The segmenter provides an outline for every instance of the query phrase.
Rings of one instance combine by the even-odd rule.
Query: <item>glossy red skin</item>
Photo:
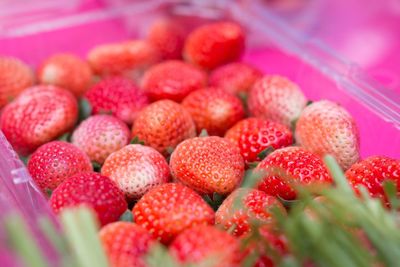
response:
[[[82,60],[78,57],[72,54],[57,54],[48,58],[43,62],[39,68],[37,73],[40,83],[45,84],[49,84],[61,87],[61,88],[69,90],[72,93],[77,97],[81,96],[88,89],[92,83],[92,71],[88,63]]]
[[[69,92],[58,87],[41,85],[29,88],[19,95],[17,99],[4,108],[1,117],[1,129],[15,150],[22,155],[27,155],[32,152],[40,146],[57,138],[72,129],[77,120],[78,114],[78,106],[75,97]]]
[[[139,114],[132,128],[132,137],[138,137],[146,145],[152,147],[164,155],[168,155],[170,153],[168,150],[175,147],[184,140],[196,136],[195,124],[189,112],[181,105],[169,100],[162,100],[153,103],[142,110]]]
[[[173,183],[166,183],[153,188],[142,197],[133,208],[132,212],[136,223],[144,228],[156,238],[165,244],[169,243],[180,233],[184,230],[192,226],[198,227],[201,225],[214,224],[214,212],[208,204],[195,192],[191,189],[181,184]]]
[[[299,147],[287,147],[276,150],[268,156],[256,167],[255,171],[262,175],[262,180],[258,187],[259,190],[263,191],[272,196],[278,196],[286,200],[291,200],[296,199],[296,193],[293,187],[296,184],[313,188],[325,186],[328,186],[333,182],[321,158],[311,152]]]
[[[165,158],[157,151],[153,148],[137,144],[128,145],[113,153],[107,158],[102,167],[101,173],[109,177],[116,182],[120,189],[123,190],[128,200],[137,200],[139,199],[152,188],[156,187],[158,185],[168,182],[170,177],[169,166]]]
[[[210,137],[198,137],[187,140],[178,145],[172,154],[170,160],[170,167],[172,175],[175,179],[190,187],[201,194],[211,194],[215,192],[224,195],[228,194],[238,187],[242,180],[244,173],[244,162],[239,150],[233,143],[226,139],[220,137],[212,136]]]
[[[296,130],[295,134],[298,144],[315,153],[322,157],[329,154],[335,157],[342,169],[347,170],[353,164],[358,161],[360,156],[359,151],[359,133],[354,119],[344,108],[333,102],[325,100],[322,100],[311,104],[304,109],[296,124]]]
[[[184,57],[187,61],[206,69],[213,69],[222,65],[239,59],[244,50],[245,42],[244,32],[238,24],[231,22],[218,22],[216,23],[211,23],[201,26],[190,33],[185,42],[184,49]]]
[[[359,192],[358,186],[364,186],[368,191],[372,197],[378,198],[382,199],[385,203],[388,203],[388,200],[384,192],[383,183],[389,181],[393,182],[397,189],[397,195],[400,196],[400,161],[398,160],[382,156],[371,156],[354,164],[347,170],[345,174],[348,180],[353,187],[356,192]]]
[[[141,40],[132,40],[134,41],[129,41],[117,43],[105,44],[94,47],[88,54],[88,61],[95,73],[102,76],[108,76],[121,75],[132,78],[136,78],[141,75],[142,72],[152,65],[160,61],[161,56],[157,48],[149,42]]]
[[[156,243],[148,232],[141,227],[133,223],[120,221],[111,223],[105,226],[100,230],[99,235],[101,242],[109,261],[111,267],[144,267],[148,266],[145,261],[145,257],[153,245]]]
[[[280,209],[285,215],[286,211],[284,207],[278,199],[272,196],[268,195],[264,192],[256,189],[244,188],[239,188],[234,191],[226,198],[218,209],[215,215],[216,217],[216,224],[222,225],[225,230],[229,230],[234,225],[235,227],[232,233],[233,235],[238,236],[244,235],[250,232],[250,226],[251,220],[259,220],[265,223],[272,223],[274,219],[272,213],[273,209]]]
[[[71,138],[71,142],[78,147],[88,155],[91,161],[103,164],[107,157],[112,153],[122,148],[128,144],[130,140],[130,130],[125,124],[125,123],[115,117],[108,115],[94,115],[81,122],[81,123],[74,131]]]
[[[142,88],[148,95],[152,101],[155,101],[165,99],[169,99],[180,103],[187,95],[196,90],[203,88],[207,82],[207,76],[203,71],[194,66],[182,61],[176,60],[168,60],[153,66],[148,70],[145,73],[142,79]]]
[[[49,201],[53,211],[57,214],[65,208],[68,207],[72,207],[84,204],[92,208],[96,213],[101,225],[105,225],[118,220],[121,215],[127,210],[127,203],[123,193],[111,179],[105,176],[92,172],[88,172],[86,173],[79,173],[67,179],[54,190]]]
[[[208,260],[212,263],[212,267],[239,267],[243,256],[240,249],[240,244],[237,239],[225,232],[220,230],[213,226],[208,226],[204,225],[204,226],[193,227],[182,232],[170,245],[170,252],[180,263],[187,264],[191,263],[195,265],[197,263]]]
[[[92,165],[87,155],[77,147],[69,143],[60,141],[52,141],[41,146],[30,156],[27,167],[30,174],[36,183],[44,193],[47,190],[53,190],[67,178],[81,172],[88,172],[92,171]]]
[[[179,23],[172,20],[164,19],[157,21],[151,25],[148,33],[147,40],[151,43],[156,47],[157,47],[161,54],[163,59],[179,59],[182,57],[182,53],[185,37],[185,31]]]
[[[301,112],[307,104],[307,100],[298,85],[289,80],[285,77],[277,75],[265,75],[254,84],[249,93],[248,100],[248,107],[252,116],[262,118],[280,123],[290,127],[293,121],[299,117]]]
[[[289,128],[282,124],[258,118],[246,118],[248,119],[241,120],[226,132],[225,137],[233,142],[238,146],[245,161],[249,163],[262,160],[258,156],[258,154],[269,147],[276,149],[289,146],[293,143],[293,138],[292,133]]]
[[[232,94],[236,94],[247,93],[257,80],[262,77],[262,73],[257,69],[247,64],[239,62],[234,62],[222,66],[218,68],[211,72],[209,79],[209,84],[216,87],[220,88]]]
[[[110,77],[101,81],[91,88],[85,95],[91,106],[92,110],[92,114],[110,113],[114,116],[122,120],[130,126],[136,118],[139,111],[148,105],[149,101],[147,96],[131,81],[122,77]]]
[[[190,113],[196,125],[197,131],[199,134],[203,129],[207,130],[208,134],[221,136],[231,127],[245,116],[244,108],[240,99],[229,93],[217,88],[206,88],[195,91],[190,94],[183,100],[182,104]]]
[[[16,97],[25,89],[34,85],[35,79],[33,72],[26,64],[15,58],[9,57],[0,57],[0,109]]]

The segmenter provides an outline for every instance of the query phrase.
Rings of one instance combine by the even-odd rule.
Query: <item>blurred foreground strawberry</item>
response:
[[[99,82],[88,91],[85,96],[91,105],[92,110],[92,114],[111,114],[116,117],[131,125],[135,119],[139,111],[143,108],[148,105],[148,97],[131,81],[122,77],[110,77],[112,78],[107,78]]]
[[[346,170],[359,159],[359,133],[355,122],[353,118],[344,108],[333,102],[325,100],[315,102],[305,108],[301,114],[297,122],[295,135],[298,143],[307,149],[321,156],[328,155],[334,156],[342,168]]]
[[[150,234],[145,230],[136,224],[128,222],[115,222],[107,225],[102,228],[99,233],[99,236],[108,258],[111,267],[146,267],[145,257],[155,242]]]
[[[216,69],[210,74],[209,81],[210,85],[220,88],[232,94],[239,95],[248,92],[256,81],[262,77],[261,72],[255,68],[247,64],[238,62],[235,62],[222,66]]]
[[[233,143],[226,139],[219,137],[214,136],[210,137],[198,137],[187,140],[178,145],[171,156],[170,163],[171,172],[174,178],[198,192],[204,194],[209,194],[216,193],[224,195],[228,194],[238,187],[242,180],[244,173],[244,162],[239,150]]]
[[[190,33],[185,42],[184,51],[184,57],[187,61],[206,69],[212,69],[235,60],[239,59],[245,48],[245,41],[244,32],[238,24],[231,22],[218,22],[216,23],[211,23],[201,26]]]
[[[263,159],[258,155],[268,148],[277,149],[291,145],[293,142],[292,132],[284,125],[274,122],[258,118],[248,118],[241,121],[236,124],[226,132],[225,137],[226,138],[234,142],[239,148],[246,163],[256,162]]]
[[[226,231],[233,228],[233,235],[240,236],[246,234],[250,231],[250,225],[254,220],[258,220],[264,223],[273,223],[273,213],[274,209],[280,209],[282,213],[286,213],[285,209],[278,199],[265,193],[265,192],[256,189],[244,188],[238,188],[227,197],[219,208],[216,213],[216,224],[222,225]]]
[[[174,149],[179,143],[186,139],[194,137],[196,134],[195,125],[189,112],[184,107],[179,104],[169,100],[162,100],[153,103],[142,110],[138,115],[137,119],[136,119],[132,129],[132,136],[135,137],[144,142],[145,145],[152,147],[164,155],[168,155],[170,149]]]
[[[207,82],[207,76],[203,71],[194,66],[179,60],[169,60],[155,65],[145,72],[142,81],[142,86],[144,90],[149,96],[152,101],[155,101],[163,99],[170,99],[179,102],[191,92],[204,87]]]
[[[259,189],[273,196],[278,196],[285,200],[292,200],[296,198],[295,186],[306,186],[310,189],[328,186],[331,184],[332,180],[321,158],[311,152],[299,147],[287,147],[276,150],[268,156],[256,167],[255,171],[259,173],[262,178],[261,182],[258,186]]]
[[[165,244],[167,244],[173,240],[173,238],[186,229],[193,226],[197,228],[199,225],[210,224],[214,224],[214,212],[208,204],[195,192],[191,189],[181,184],[173,183],[167,183],[156,187],[147,192],[137,203],[134,207],[132,212],[136,223],[144,228],[155,237]]]
[[[191,264],[194,266],[201,263],[207,262],[209,267],[239,267],[241,262],[242,256],[240,249],[240,245],[239,241],[229,234],[218,229],[213,226],[208,226],[204,225],[202,226],[193,227],[182,232],[170,245],[170,250],[173,256],[180,262],[184,264]]]
[[[267,75],[257,81],[253,86],[250,91],[248,99],[248,105],[250,113],[254,116],[281,123],[289,127],[291,126],[292,122],[298,118],[301,112],[307,103],[307,100],[297,84],[294,83],[282,76],[274,75]]]
[[[123,193],[111,179],[105,176],[92,172],[85,173],[80,173],[68,178],[59,186],[52,193],[50,200],[50,206],[57,215],[63,208],[85,204],[94,209],[101,224],[104,225],[111,222],[117,221],[122,214],[126,211],[127,205]]]
[[[72,129],[76,122],[78,114],[78,106],[75,97],[69,92],[58,87],[41,85],[29,88],[19,95],[17,99],[4,108],[1,117],[1,129],[15,150],[22,155],[26,155],[32,152],[37,148],[42,145],[57,138]]]
[[[38,78],[41,83],[54,85],[68,90],[76,96],[79,97],[88,89],[92,82],[92,71],[88,63],[82,60],[78,57],[72,54],[56,54],[45,60],[40,66],[38,70]]]
[[[47,190],[53,190],[66,179],[73,175],[82,172],[87,172],[92,171],[92,166],[90,160],[86,154],[78,148],[70,143],[59,141],[54,141],[45,144],[38,148],[31,156],[27,165],[29,173],[44,193]]]
[[[120,120],[110,115],[94,115],[83,121],[74,131],[72,135],[71,142],[85,152],[89,156],[90,160],[98,163],[103,164],[106,158],[112,153],[120,149],[129,143],[130,139],[130,132],[128,127]]]
[[[218,88],[207,88],[193,92],[185,98],[182,104],[190,113],[196,125],[197,131],[199,134],[204,128],[211,135],[222,135],[232,126],[245,116],[244,111],[241,101],[233,95]]]
[[[9,102],[11,101],[20,93],[25,89],[32,86],[35,81],[35,77],[33,72],[30,67],[25,64],[19,60],[15,58],[9,57],[4,57],[0,56],[0,109]]]
[[[119,187],[125,194],[129,200],[135,200],[139,199],[152,188],[160,184],[168,182],[170,176],[168,163],[164,157],[159,152],[152,148],[137,144],[135,145],[128,145],[113,153],[107,158],[102,167],[101,173],[109,177],[116,182]]]

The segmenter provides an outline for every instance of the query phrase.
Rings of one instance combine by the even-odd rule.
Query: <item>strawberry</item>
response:
[[[107,78],[98,83],[89,90],[85,95],[86,98],[91,105],[93,114],[106,113],[110,113],[130,125],[132,124],[136,117],[138,112],[144,107],[148,105],[148,99],[146,95],[131,81],[122,77],[114,77],[110,78]]]
[[[27,155],[40,146],[55,139],[68,131],[75,125],[78,115],[78,106],[75,97],[69,92],[58,87],[41,85],[29,88],[22,93],[11,103],[4,108],[1,117],[1,129],[9,141],[17,152],[23,155]]]
[[[31,68],[19,60],[15,58],[9,57],[4,57],[0,56],[0,108],[1,108],[16,97],[20,93],[25,89],[33,85],[35,81],[35,77]]]
[[[243,93],[247,93],[256,81],[262,77],[261,72],[257,69],[247,64],[239,62],[233,62],[215,69],[210,75],[209,80],[210,85],[220,88],[230,93],[234,94],[239,95]]]
[[[334,156],[342,168],[346,170],[359,159],[359,135],[357,127],[353,118],[344,108],[335,103],[326,100],[322,100],[311,104],[304,109],[299,118],[296,125],[295,137],[299,145],[321,156],[328,154]]]
[[[239,59],[244,50],[245,42],[244,32],[238,24],[231,22],[218,22],[216,23],[212,23],[201,26],[190,33],[185,42],[184,47],[184,56],[187,61],[206,69],[213,69],[219,66]]]
[[[285,209],[278,199],[265,193],[262,191],[256,189],[244,188],[239,188],[232,192],[224,201],[217,211],[215,215],[216,224],[222,225],[226,231],[233,227],[233,234],[236,236],[240,236],[250,232],[250,224],[252,220],[258,220],[264,223],[273,222],[273,216],[272,212],[275,208],[280,210],[285,213]]]
[[[78,148],[70,143],[58,141],[52,141],[41,146],[32,154],[28,162],[28,171],[34,180],[42,190],[44,193],[47,190],[53,190],[66,179],[71,176],[81,172],[87,172],[92,171],[92,166],[90,161],[86,154]]]
[[[226,138],[234,142],[239,148],[243,157],[247,163],[263,160],[258,156],[262,151],[270,147],[274,149],[277,149],[291,145],[293,142],[292,132],[284,125],[274,122],[258,118],[248,118],[241,121],[236,124],[226,132],[225,137]]]
[[[202,129],[206,129],[209,135],[223,135],[226,131],[228,129],[241,119],[243,118],[245,114],[242,103],[238,98],[229,93],[217,88],[208,88],[199,90],[193,92],[186,97],[182,103],[182,104],[190,113],[196,125],[197,131],[199,134]]]
[[[108,258],[111,267],[146,267],[145,259],[144,258],[152,247],[156,242],[153,240],[151,235],[141,227],[133,223],[120,221],[111,223],[105,226],[100,230],[99,235],[102,244]]]
[[[90,160],[102,164],[110,154],[120,149],[129,143],[130,139],[130,133],[129,129],[121,120],[109,115],[94,115],[83,121],[74,131],[71,139],[72,143],[84,151],[89,156]]]
[[[220,230],[213,226],[202,225],[204,226],[193,227],[184,231],[171,243],[170,248],[171,253],[180,263],[192,266],[196,266],[202,262],[210,263],[206,266],[219,267],[239,267],[241,262],[242,254],[240,249],[240,245],[237,239],[225,232]]]
[[[181,184],[175,183],[166,183],[153,188],[142,197],[133,208],[132,212],[136,223],[143,227],[155,237],[165,244],[167,244],[176,236],[185,229],[195,226],[214,223],[214,212],[208,204],[195,192],[191,189]]]
[[[77,97],[81,96],[88,88],[92,82],[92,71],[88,63],[84,61],[72,54],[56,54],[45,60],[41,65],[38,70],[38,78],[41,83],[54,85],[68,90],[72,93]]]
[[[299,147],[287,147],[276,150],[269,155],[256,167],[255,171],[262,175],[261,183],[258,185],[258,189],[265,192],[270,195],[279,197],[285,200],[292,200],[296,198],[296,193],[293,186],[300,185],[314,188],[331,184],[332,180],[321,158],[311,152]]]
[[[110,155],[106,160],[101,170],[102,174],[107,176],[114,180],[120,188],[125,194],[128,199],[133,200],[137,200],[152,188],[160,184],[168,182],[170,177],[169,168],[167,161],[159,152],[152,148],[137,144],[138,145],[128,145]]]
[[[127,205],[123,193],[112,180],[105,176],[92,172],[88,172],[84,173],[80,173],[70,177],[58,186],[53,192],[50,199],[50,205],[55,213],[57,214],[66,207],[76,206],[82,204],[87,205],[94,209],[101,224],[104,225],[108,223],[116,221],[127,210]]]
[[[397,189],[397,195],[400,196],[400,161],[398,160],[382,156],[371,156],[354,164],[347,170],[345,174],[348,180],[357,193],[359,191],[358,187],[362,185],[367,189],[372,197],[379,198],[383,200],[387,205],[388,200],[384,192],[383,184],[388,181],[392,181],[395,185]]]
[[[220,137],[213,136],[211,137],[198,137],[187,140],[178,145],[171,156],[170,165],[171,172],[174,178],[186,185],[203,194],[210,194],[215,192],[224,195],[231,192],[241,183],[244,173],[244,162],[239,150],[235,145],[228,140]]]
[[[160,60],[160,53],[156,47],[147,41],[138,40],[100,45],[91,50],[88,55],[88,60],[94,72],[99,75],[103,76],[118,75],[122,75],[133,78],[137,78],[143,71]]]
[[[146,71],[142,79],[142,87],[149,96],[152,101],[155,101],[163,99],[170,99],[179,102],[190,93],[205,86],[207,82],[207,77],[204,72],[196,67],[182,61],[176,60],[169,60],[155,65]]]
[[[181,106],[181,105],[169,100],[162,100],[153,103],[142,110],[138,115],[132,129],[132,136],[138,138],[143,141],[145,145],[152,147],[161,153],[167,155],[169,150],[175,148],[179,143],[188,138],[196,136],[195,125],[191,116],[188,111]]]
[[[151,43],[156,47],[157,47],[161,54],[164,59],[180,59],[182,56],[182,52],[185,36],[185,32],[181,25],[176,22],[172,20],[165,19],[161,19],[153,23],[150,28],[148,33],[147,40]]]
[[[276,75],[267,75],[257,81],[250,90],[248,101],[249,112],[254,116],[278,122],[287,126],[290,127],[293,121],[298,118],[301,112],[307,103],[307,99],[297,85],[284,77]]]

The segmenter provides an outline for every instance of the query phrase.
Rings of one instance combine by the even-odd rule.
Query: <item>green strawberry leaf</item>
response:
[[[101,170],[102,165],[97,162],[93,161],[92,162],[93,170],[96,172],[100,172]]]
[[[130,144],[138,144],[143,145],[145,144],[144,141],[140,140],[138,136],[135,136],[130,142]]]
[[[65,133],[58,138],[57,140],[59,141],[70,142],[71,133],[70,132],[66,132],[68,133]]]
[[[265,158],[275,150],[272,146],[270,146],[266,148],[260,152],[257,156],[260,160],[263,160]]]
[[[206,129],[202,129],[199,135],[199,137],[205,137],[209,136],[209,135]]]
[[[208,194],[204,195],[203,198],[209,205],[210,206],[212,207],[214,211],[218,210],[219,206],[221,205],[225,198],[225,196],[219,194],[214,192],[212,195]]]
[[[312,104],[313,102],[314,101],[308,100],[306,104],[306,106],[308,106]]]
[[[257,167],[260,162],[261,161],[254,161],[256,162],[251,162],[247,163],[247,165],[249,169],[253,169]]]
[[[21,160],[26,166],[29,160],[29,156],[23,156],[19,155],[20,160]]]
[[[180,267],[181,265],[172,257],[167,248],[160,244],[157,244],[153,245],[148,253],[145,258],[146,258],[146,263],[147,263],[149,267],[157,267],[161,266],[166,267]]]
[[[133,222],[134,221],[133,214],[131,210],[128,209],[120,216],[119,221]]]
[[[90,102],[85,98],[80,98],[78,103],[79,105],[79,121],[83,121],[84,120],[90,116],[92,112],[92,108]]]
[[[391,208],[393,211],[397,211],[399,209],[400,205],[399,198],[398,200],[397,193],[397,188],[394,182],[392,181],[384,181],[383,185],[384,191],[391,206]]]

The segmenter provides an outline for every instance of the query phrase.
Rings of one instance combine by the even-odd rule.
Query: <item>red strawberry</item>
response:
[[[88,63],[84,61],[72,54],[58,54],[52,56],[42,63],[38,70],[38,78],[41,83],[55,85],[68,90],[78,97],[80,96],[88,89],[92,82],[92,72],[90,67]]]
[[[149,42],[140,40],[135,40],[126,42],[107,44],[97,46],[90,51],[88,56],[88,60],[94,72],[102,76],[119,75],[123,75],[128,77],[135,78],[139,75],[146,69],[160,60],[160,54],[157,48]]]
[[[315,102],[305,108],[297,122],[295,135],[298,144],[315,153],[321,156],[328,154],[334,156],[342,168],[346,170],[359,159],[359,136],[357,127],[353,118],[344,108],[335,103],[325,100]]]
[[[226,198],[218,209],[215,215],[216,223],[222,225],[227,230],[234,226],[233,235],[240,236],[246,234],[250,231],[250,226],[251,220],[259,220],[263,222],[273,222],[273,216],[272,212],[274,208],[279,209],[285,213],[286,211],[284,207],[277,198],[266,194],[266,193],[256,189],[240,188],[234,191]]]
[[[110,115],[96,115],[90,117],[82,122],[74,131],[71,139],[72,143],[84,151],[89,156],[90,160],[102,164],[110,154],[120,149],[129,143],[130,139],[130,132],[128,127],[120,120]]]
[[[230,93],[237,95],[243,93],[247,93],[256,81],[262,77],[261,72],[257,69],[247,64],[238,62],[234,62],[229,64],[222,66],[216,69],[210,74],[209,81],[210,85],[220,88]]]
[[[176,147],[179,143],[188,138],[194,137],[196,134],[194,122],[188,111],[181,106],[181,105],[169,100],[160,100],[148,106],[141,111],[136,119],[132,129],[132,136],[137,137],[147,145],[152,147],[161,153],[165,155],[169,153],[168,150]]]
[[[155,244],[155,242],[150,234],[138,225],[128,222],[113,222],[103,227],[99,232],[99,236],[109,261],[111,267],[146,267],[147,265],[144,258],[150,250],[151,246]]]
[[[227,194],[231,192],[241,183],[244,173],[244,162],[239,150],[235,145],[228,140],[220,137],[212,136],[214,137],[198,137],[187,140],[178,145],[171,156],[170,163],[171,172],[174,178],[192,188],[198,192],[205,194],[210,194],[215,192],[221,194]]]
[[[93,208],[97,215],[99,220],[102,225],[118,220],[121,215],[126,211],[127,205],[123,193],[112,180],[105,176],[92,172],[85,173],[80,173],[70,177],[55,189],[50,198],[50,204],[54,212],[59,213],[63,208],[84,204]]]
[[[207,77],[204,72],[196,67],[182,61],[174,60],[170,60],[157,64],[146,71],[142,79],[142,86],[145,92],[148,94],[152,101],[167,99],[173,100],[179,102],[191,92],[204,87],[207,81]]]
[[[239,122],[226,132],[225,137],[226,138],[234,142],[241,150],[241,154],[247,163],[249,163],[261,160],[258,156],[262,151],[270,147],[277,149],[291,145],[293,142],[292,133],[287,127],[279,123],[274,122],[258,118],[248,118]]]
[[[107,176],[114,180],[120,188],[125,194],[128,199],[135,200],[140,198],[152,188],[160,184],[168,182],[170,177],[169,168],[167,161],[159,152],[152,148],[140,145],[128,145],[110,155],[106,160],[101,170],[102,174]]]
[[[262,180],[258,187],[261,190],[273,196],[278,196],[286,200],[292,200],[296,198],[296,193],[292,185],[300,185],[314,187],[325,186],[330,184],[332,180],[322,160],[316,155],[300,147],[286,147],[275,151],[269,155],[256,167],[255,171],[263,175]]]
[[[148,105],[148,97],[131,81],[121,77],[115,77],[109,78],[103,80],[90,89],[85,95],[91,105],[93,114],[106,113],[110,113],[130,125],[132,124],[136,117],[138,112],[143,108]]]
[[[212,226],[203,225],[203,226],[193,227],[184,231],[174,240],[170,246],[171,253],[180,263],[187,264],[191,266],[196,266],[202,262],[209,262],[207,266],[218,267],[239,267],[242,256],[239,241],[227,233],[220,230]]]
[[[92,166],[89,159],[85,153],[75,146],[66,142],[54,141],[43,145],[36,150],[31,156],[27,165],[29,173],[44,193],[48,189],[53,190],[66,179],[71,176],[81,172],[87,172],[92,171]]]
[[[11,57],[0,57],[0,108],[1,108],[16,97],[20,93],[25,89],[33,85],[35,81],[34,75],[31,69],[25,64],[19,60]]]
[[[196,226],[214,223],[214,212],[211,208],[199,195],[189,188],[181,184],[173,183],[167,183],[158,186],[152,189],[141,198],[134,207],[132,212],[136,223],[143,227],[162,242],[167,244],[176,236],[184,230],[192,226]]]
[[[300,113],[307,104],[307,100],[298,86],[286,78],[278,75],[268,75],[260,79],[255,83],[250,91],[248,101],[249,112],[256,117],[259,117],[278,122],[290,127],[292,122],[299,117]]]
[[[26,155],[32,152],[40,146],[55,139],[68,131],[75,125],[78,115],[78,106],[75,97],[69,92],[60,88],[52,86],[36,86],[26,90],[18,96],[18,98],[4,108],[1,117],[1,129],[16,151],[21,154]]]
[[[187,61],[207,69],[212,69],[224,64],[238,59],[244,51],[245,41],[244,33],[240,26],[232,22],[218,22],[216,23],[211,23],[200,27],[191,32],[185,41],[184,50],[184,56]]]
[[[196,127],[199,134],[203,128],[211,135],[222,135],[232,126],[245,116],[241,100],[229,93],[217,88],[207,88],[205,89],[197,90],[188,95],[181,104],[189,111],[196,125]]]
[[[159,49],[163,58],[166,59],[178,59],[182,57],[182,52],[185,36],[185,32],[181,25],[171,20],[166,19],[162,19],[157,21],[153,23],[148,33],[147,40]]]
[[[372,197],[380,198],[387,203],[388,201],[383,188],[383,183],[388,181],[392,181],[396,185],[397,189],[397,195],[400,196],[400,161],[395,159],[390,158],[381,156],[371,156],[354,164],[347,170],[345,174],[353,188],[358,192],[358,186],[364,186],[369,192]]]

